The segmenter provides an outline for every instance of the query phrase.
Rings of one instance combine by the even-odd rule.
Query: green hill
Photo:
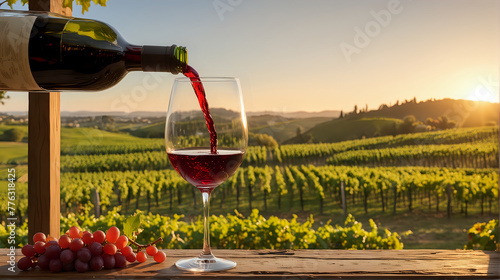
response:
[[[259,116],[252,116],[247,118],[249,130],[249,132],[253,133],[266,134],[272,136],[276,141],[280,143],[295,136],[297,133],[297,129],[304,131],[308,130],[318,124],[332,119],[331,118],[323,117],[317,117],[297,119],[291,119],[274,115],[261,115]],[[129,133],[134,136],[146,138],[164,138],[165,122],[161,122],[142,127],[132,131]]]
[[[140,141],[144,141],[146,140],[122,133],[115,133],[92,128],[69,128],[63,127],[61,130],[61,147],[70,146],[75,147],[93,145],[118,145],[120,144]],[[4,163],[13,162],[20,164],[27,163],[27,153],[28,151],[27,136],[23,140],[23,142],[18,142],[0,141],[0,164]],[[27,133],[28,129],[27,125],[0,125],[0,136],[5,131],[12,128],[19,128]]]
[[[406,116],[413,115],[418,121],[425,122],[428,118],[437,119],[442,116],[445,116],[457,123],[458,127],[473,127],[490,125],[494,123],[498,124],[498,118],[500,110],[498,103],[493,103],[481,101],[444,99],[440,100],[429,100],[420,102],[410,101],[401,104],[397,104],[392,106],[380,105],[379,109],[361,113],[354,115],[348,115],[352,118],[391,118],[402,119]]]
[[[455,123],[457,127],[476,127],[492,125],[497,125],[500,112],[499,103],[493,103],[478,101],[444,99],[442,100],[429,100],[421,102],[412,101],[406,101],[402,104],[398,103],[392,106],[382,104],[379,109],[366,112],[348,113],[343,118],[332,120],[317,125],[299,135],[283,142],[285,144],[303,143],[312,142],[334,142],[388,135],[394,135],[401,132],[398,128],[405,117],[413,115],[419,125],[418,130],[423,131],[433,128],[425,125],[428,119],[438,120],[444,116],[451,122]]]
[[[248,123],[249,131],[253,133],[266,134],[272,136],[279,144],[297,135],[298,130],[302,132],[310,129],[316,125],[332,119],[331,118],[323,117],[318,117],[294,119],[290,119],[277,116],[273,115],[261,115],[263,116],[248,117]]]
[[[359,119],[355,118],[350,118],[346,119],[336,119],[316,125],[306,132],[299,136],[296,136],[284,142],[284,144],[291,144],[313,142],[338,142],[342,141],[374,137],[386,135],[393,135],[396,128],[402,121],[398,119],[384,118],[363,118]]]

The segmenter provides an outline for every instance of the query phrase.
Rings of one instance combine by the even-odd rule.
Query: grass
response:
[[[92,128],[61,128],[61,146],[71,146],[73,147],[93,145],[118,145],[126,143],[141,141],[151,141],[153,140],[139,138],[123,133],[115,133]],[[12,161],[18,164],[27,164],[27,158],[28,148],[27,141],[27,137],[21,142],[0,141],[0,163],[4,164]],[[0,125],[0,136],[6,130],[13,128],[19,128],[26,132],[27,135],[27,125]]]
[[[27,163],[28,146],[27,143],[21,142],[10,142],[0,141],[0,163],[4,164],[10,161],[14,161],[18,163]]]

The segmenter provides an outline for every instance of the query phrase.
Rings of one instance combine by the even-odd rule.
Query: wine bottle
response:
[[[167,46],[143,46],[128,44],[119,33],[110,26],[100,21],[64,16],[48,12],[40,12],[0,10],[0,90],[14,91],[67,90],[97,91],[106,89],[115,85],[130,71],[169,72],[173,74],[182,73],[187,67],[187,49],[175,45]]]

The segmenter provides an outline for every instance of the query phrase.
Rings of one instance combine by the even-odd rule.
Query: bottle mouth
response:
[[[187,50],[185,47],[181,46],[176,46],[174,50],[174,56],[178,63],[176,69],[177,67],[178,72],[182,73],[186,70],[188,63],[188,55]]]

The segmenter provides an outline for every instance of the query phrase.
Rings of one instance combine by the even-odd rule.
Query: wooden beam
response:
[[[48,11],[56,13],[67,16],[71,16],[72,12],[70,8],[64,8],[63,5],[63,0],[30,0],[29,3],[29,10],[34,11]]]
[[[37,232],[43,232],[52,236],[59,236],[60,232],[60,128],[61,124],[60,119],[60,92],[29,92],[28,131],[28,236],[32,236]],[[29,9],[33,11],[48,11],[69,16],[71,15],[71,9],[67,8],[63,8],[62,0],[31,0],[29,3]]]

